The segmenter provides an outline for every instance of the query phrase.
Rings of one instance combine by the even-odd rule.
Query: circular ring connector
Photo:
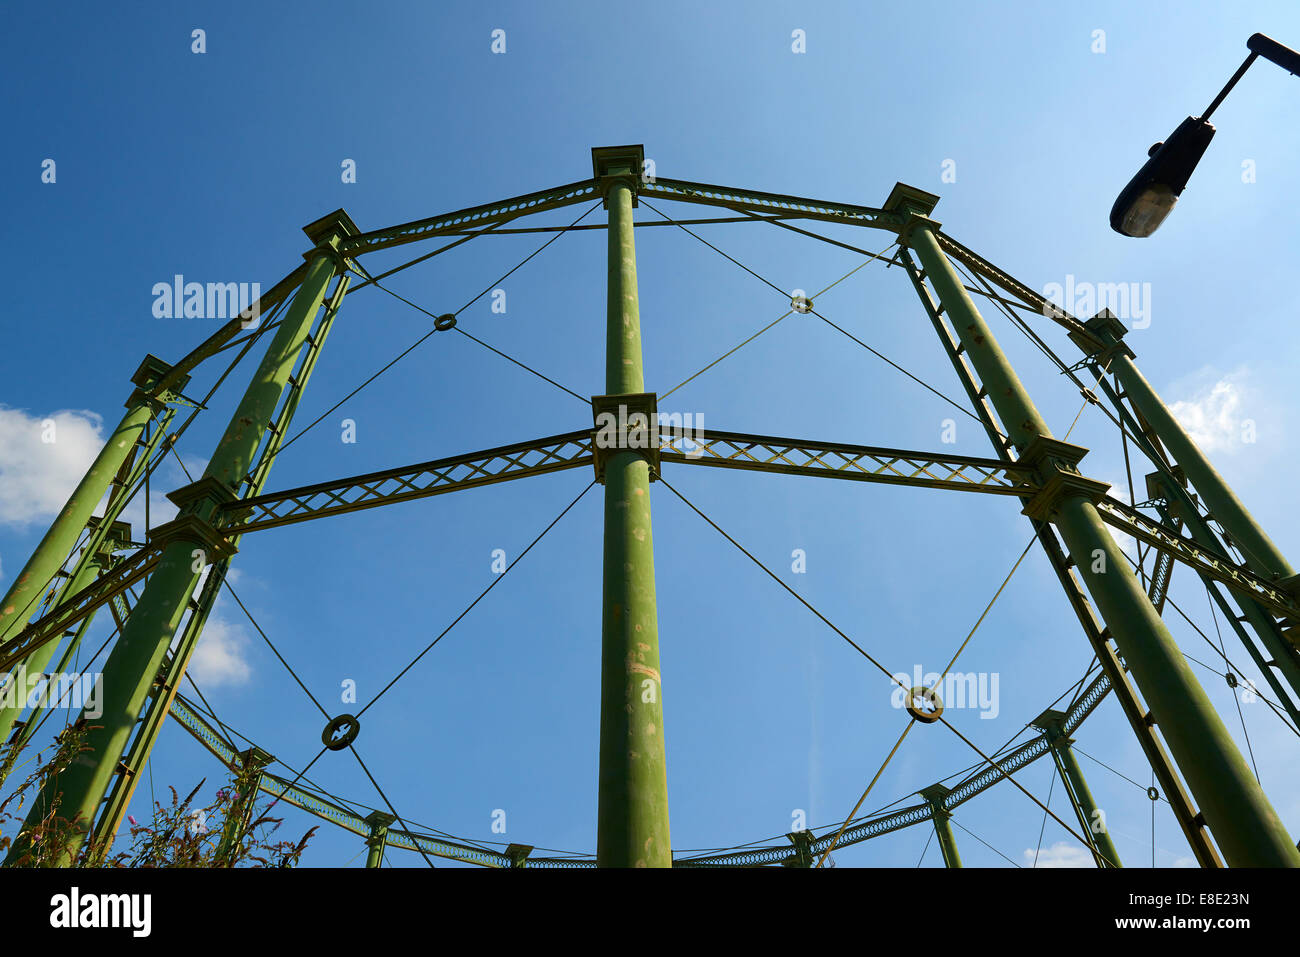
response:
[[[807,314],[811,312],[813,308],[813,301],[809,298],[805,296],[794,296],[791,300],[791,309],[800,314]]]
[[[1160,793],[1154,786],[1147,788],[1147,795],[1152,802],[1156,801],[1160,799]]]
[[[342,750],[350,745],[355,739],[359,731],[359,720],[351,714],[342,714],[330,720],[322,734],[322,742],[327,749],[334,751]]]
[[[1225,675],[1227,685],[1231,688],[1236,688],[1238,685],[1238,681],[1236,675],[1230,672]]]
[[[457,320],[455,314],[444,314],[437,317],[434,322],[435,329],[442,331],[450,330],[456,326]]]
[[[936,722],[942,714],[944,709],[943,703],[933,689],[921,687],[914,687],[907,691],[904,701],[906,710],[914,719],[927,724]],[[930,710],[924,710],[915,703],[918,698],[922,700],[922,705]]]

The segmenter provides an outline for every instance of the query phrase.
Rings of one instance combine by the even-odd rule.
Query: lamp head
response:
[[[1216,131],[1212,124],[1198,117],[1187,117],[1166,141],[1154,145],[1149,152],[1149,159],[1119,195],[1110,213],[1110,225],[1116,232],[1132,237],[1146,237],[1154,233],[1171,211]]]

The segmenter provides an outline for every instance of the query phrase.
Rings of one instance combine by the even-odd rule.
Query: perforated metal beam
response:
[[[362,233],[346,239],[340,248],[341,254],[350,257],[407,244],[469,227],[487,226],[493,223],[547,210],[599,199],[596,181],[585,180],[496,202],[468,208],[391,227]]]
[[[669,179],[656,177],[654,181],[642,184],[637,192],[640,197],[654,197],[761,213],[778,213],[789,217],[841,223],[897,231],[905,223],[902,216],[881,209],[807,198]]]
[[[592,431],[588,429],[509,445],[252,497],[233,503],[219,512],[225,529],[241,534],[399,502],[415,500],[449,492],[592,464]]]

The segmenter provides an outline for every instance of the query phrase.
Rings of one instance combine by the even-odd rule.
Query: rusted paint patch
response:
[[[630,663],[627,670],[631,673],[635,673],[644,674],[653,678],[656,682],[661,684],[660,673],[655,669],[636,663]]]

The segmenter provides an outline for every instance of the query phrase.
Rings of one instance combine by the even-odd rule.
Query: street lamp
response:
[[[1110,213],[1110,225],[1116,232],[1133,237],[1146,237],[1155,232],[1173,208],[1196,165],[1204,154],[1216,129],[1207,120],[1256,58],[1261,56],[1294,74],[1300,75],[1300,54],[1257,32],[1247,42],[1249,55],[1202,115],[1185,119],[1166,141],[1154,144],[1148,152],[1149,159],[1119,195]]]

